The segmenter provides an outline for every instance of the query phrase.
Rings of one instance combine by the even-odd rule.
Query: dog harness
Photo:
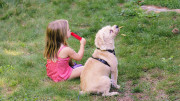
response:
[[[101,62],[110,67],[110,66],[105,60],[97,58],[94,58],[92,55],[92,58],[97,60]]]
[[[92,56],[92,58],[97,60],[110,67],[110,66],[107,61],[104,60],[99,58],[96,58]],[[115,51],[113,50],[105,50],[103,51],[107,51],[114,54],[115,56]],[[100,48],[96,48],[99,49],[100,51]]]
[[[115,56],[115,51],[113,50],[108,49],[110,50],[104,50],[102,51],[107,51],[114,54]],[[102,49],[98,48],[96,48],[100,50]]]

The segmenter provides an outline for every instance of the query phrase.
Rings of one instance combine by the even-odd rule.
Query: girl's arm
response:
[[[86,42],[86,41],[83,37],[80,42],[80,48],[77,54],[73,49],[72,49],[69,47],[67,47],[67,53],[69,57],[77,61],[80,61],[83,57],[84,53],[84,49]]]

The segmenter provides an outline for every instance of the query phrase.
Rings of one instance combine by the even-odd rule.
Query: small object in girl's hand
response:
[[[83,37],[81,37],[76,34],[72,32],[71,31],[71,35],[80,41],[82,38]]]

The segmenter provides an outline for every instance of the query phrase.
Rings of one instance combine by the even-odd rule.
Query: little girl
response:
[[[47,74],[47,76],[51,78],[53,81],[58,82],[66,80],[71,79],[78,77],[80,77],[81,71],[83,70],[83,66],[73,69],[70,67],[69,63],[72,62],[70,59],[75,59],[73,60],[79,61],[83,58],[84,52],[84,47],[86,43],[86,40],[83,38],[81,39],[80,44],[80,48],[78,52],[79,53],[77,53],[67,45],[67,40],[71,35],[70,28],[69,30],[69,25],[67,20],[55,20],[57,21],[50,22],[48,25],[46,32],[46,42],[45,47],[44,56],[47,60],[46,68]]]

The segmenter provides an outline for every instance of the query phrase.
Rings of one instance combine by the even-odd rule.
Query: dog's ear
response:
[[[95,43],[96,47],[102,49],[100,50],[105,50],[106,49],[104,39],[104,33],[98,33],[97,35],[96,33]]]
[[[114,32],[111,28],[110,31],[110,33],[113,33]]]

